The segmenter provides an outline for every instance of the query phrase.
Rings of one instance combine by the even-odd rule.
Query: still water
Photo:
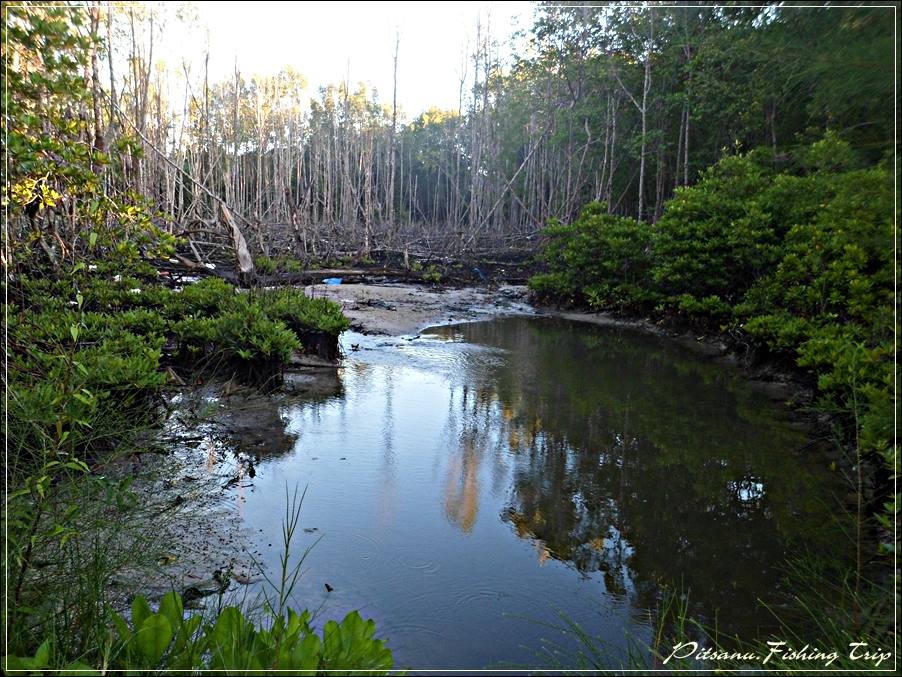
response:
[[[756,599],[779,603],[782,562],[795,552],[836,548],[839,540],[828,525],[835,505],[835,480],[786,411],[727,368],[716,366],[672,342],[626,329],[579,324],[551,318],[513,317],[430,329],[414,340],[349,335],[342,339],[348,356],[330,392],[288,403],[276,400],[259,425],[271,431],[252,486],[242,491],[240,511],[268,565],[276,570],[286,485],[307,487],[294,553],[298,556],[315,541],[295,595],[295,607],[318,608],[320,619],[339,618],[354,608],[377,621],[378,635],[388,638],[398,667],[469,668],[554,665],[548,651],[573,649],[572,639],[552,627],[575,621],[618,663],[630,644],[648,645],[663,584],[685,592],[694,616],[750,641],[769,629],[770,613],[756,609]]]

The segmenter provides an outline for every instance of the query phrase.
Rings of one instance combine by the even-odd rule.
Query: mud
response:
[[[535,312],[526,300],[527,290],[525,286],[506,285],[493,289],[471,287],[457,288],[428,287],[407,284],[387,285],[362,284],[358,285],[317,285],[305,287],[307,295],[328,298],[340,304],[345,314],[351,321],[353,329],[364,333],[383,334],[397,336],[413,334],[428,326],[472,320],[502,314],[531,314]]]

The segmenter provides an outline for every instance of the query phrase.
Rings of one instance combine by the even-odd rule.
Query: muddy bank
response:
[[[427,326],[474,320],[501,314],[531,314],[535,312],[526,300],[527,287],[508,285],[494,289],[471,287],[458,288],[426,287],[406,284],[388,285],[361,284],[357,285],[318,285],[306,287],[306,295],[327,298],[340,304],[345,315],[351,320],[352,328],[363,333],[383,334],[397,336],[414,334]]]
[[[256,465],[262,460],[290,449],[294,441],[279,415],[279,408],[296,399],[327,399],[341,394],[341,384],[334,369],[299,367],[286,374],[283,388],[268,394],[228,379],[168,391],[165,407],[168,413],[152,444],[163,453],[147,453],[123,460],[112,471],[115,475],[134,478],[132,488],[142,506],[135,532],[127,536],[141,542],[142,560],[120,571],[115,582],[125,596],[135,589],[156,599],[172,589],[180,592],[194,607],[216,602],[220,593],[232,600],[250,594],[249,585],[263,581],[262,548],[281,548],[281,543],[261,543],[244,524],[244,503],[255,488]]]

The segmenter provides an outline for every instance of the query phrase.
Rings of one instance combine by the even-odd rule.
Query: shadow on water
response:
[[[613,657],[623,656],[628,642],[647,642],[663,584],[689,591],[692,614],[750,642],[772,628],[771,617],[756,602],[780,603],[781,563],[795,551],[844,551],[849,545],[834,527],[836,478],[811,450],[808,437],[783,408],[733,373],[665,340],[624,329],[588,326],[555,319],[516,317],[430,329],[415,340],[349,339],[361,349],[350,354],[331,397],[280,403],[261,419],[261,429],[274,431],[243,509],[245,523],[259,534],[264,561],[271,562],[285,482],[310,486],[302,517],[309,539],[325,536],[312,553],[297,603],[314,608],[325,599],[324,616],[334,617],[356,607],[376,619],[393,646],[399,664],[439,668],[482,667],[508,661],[534,666],[539,646],[558,610],[610,645]]]

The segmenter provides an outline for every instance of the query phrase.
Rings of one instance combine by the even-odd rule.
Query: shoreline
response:
[[[496,288],[467,286],[461,287],[425,286],[407,283],[314,285],[305,287],[305,294],[337,301],[351,322],[351,329],[360,333],[398,337],[415,335],[427,327],[474,321],[507,315],[525,315],[537,317],[555,317],[576,322],[632,330],[672,341],[706,359],[739,373],[744,380],[774,401],[782,401],[793,410],[793,418],[804,424],[814,434],[822,432],[829,421],[820,414],[801,411],[812,405],[815,399],[814,388],[801,376],[766,360],[756,365],[732,349],[723,335],[697,335],[687,329],[674,328],[659,324],[646,317],[621,317],[611,313],[563,309],[531,303],[529,289],[524,285],[501,285]]]

